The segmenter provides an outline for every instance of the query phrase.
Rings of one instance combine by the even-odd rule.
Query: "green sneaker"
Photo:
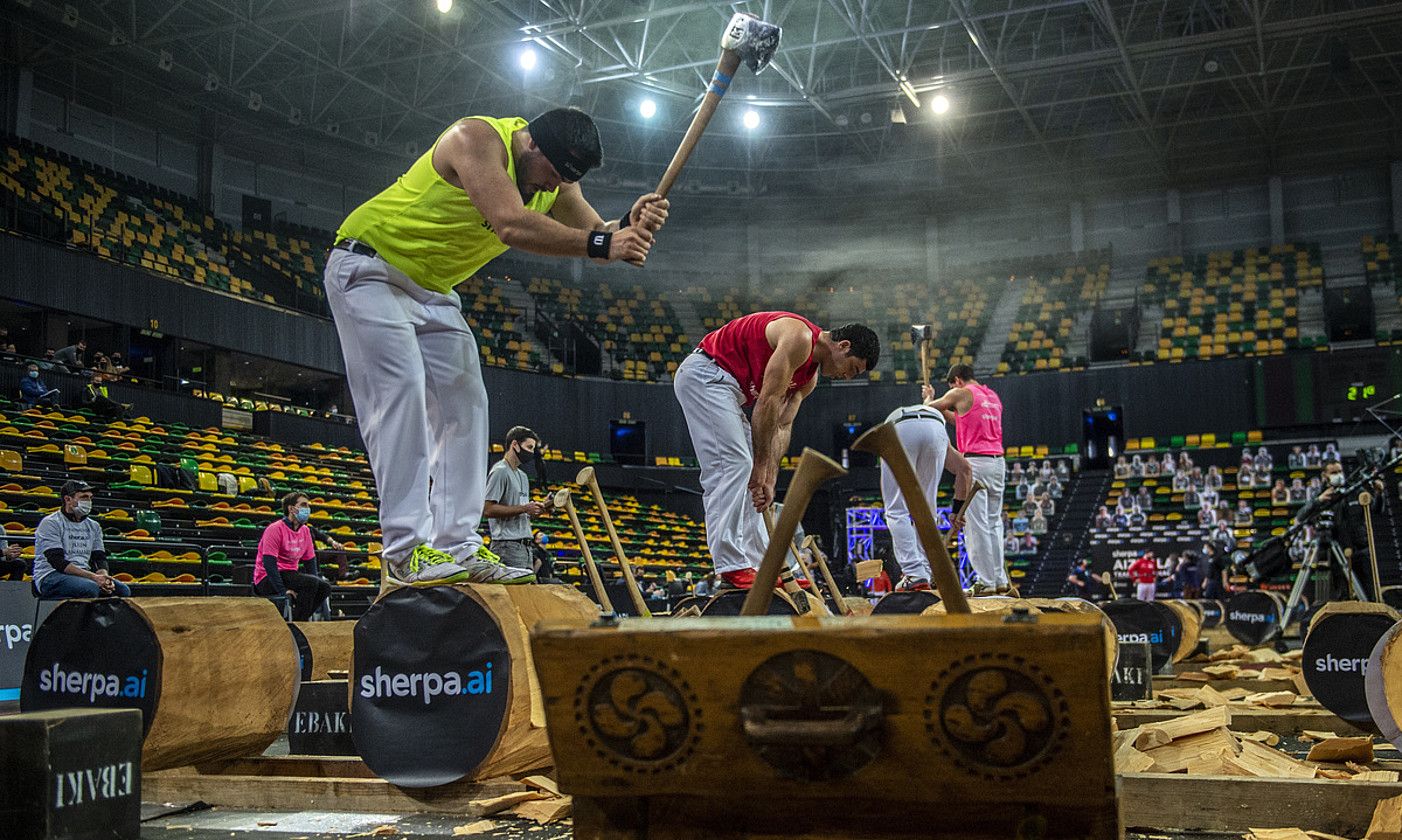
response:
[[[500,564],[500,557],[491,551],[484,545],[478,548],[474,554],[474,558],[487,563]]]
[[[458,563],[470,575],[469,581],[474,583],[510,585],[534,583],[537,579],[534,572],[511,567],[498,562],[490,562],[472,557]]]
[[[457,562],[450,554],[437,550],[426,544],[421,544],[414,549],[410,556],[399,561],[389,561],[387,567],[391,582],[396,585],[417,587],[437,585],[444,585],[468,582],[472,579],[472,573]]]

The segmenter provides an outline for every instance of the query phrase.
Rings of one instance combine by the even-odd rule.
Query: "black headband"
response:
[[[578,183],[593,165],[589,161],[577,154],[567,146],[563,138],[559,136],[556,126],[548,113],[532,121],[528,126],[532,140],[564,180]]]

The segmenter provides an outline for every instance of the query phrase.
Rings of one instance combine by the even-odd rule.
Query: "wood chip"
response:
[[[1260,678],[1264,680],[1275,680],[1288,681],[1292,680],[1297,672],[1295,669],[1285,668],[1266,668],[1261,671]]]
[[[1209,756],[1219,753],[1236,756],[1241,747],[1225,726],[1206,732],[1175,739],[1172,743],[1149,750],[1145,753],[1153,759],[1162,772],[1183,772],[1187,770],[1189,762],[1202,756]]]
[[[1383,835],[1391,835],[1402,834],[1402,796],[1399,796],[1381,800],[1376,804],[1374,814],[1364,838],[1377,838]]]
[[[1241,658],[1248,652],[1248,648],[1243,645],[1234,645],[1229,648],[1223,649],[1211,654],[1208,658],[1213,661],[1231,660]]]
[[[1331,731],[1311,730],[1302,730],[1300,736],[1301,740],[1308,741],[1322,741],[1341,737]]]
[[[1130,741],[1131,745],[1137,750],[1146,750],[1169,744],[1173,739],[1171,735],[1156,726],[1142,726],[1130,731],[1134,734]]]
[[[530,787],[545,791],[555,796],[560,796],[561,792],[555,780],[547,776],[541,775],[523,777],[520,781],[524,784]]]
[[[1291,691],[1274,691],[1251,694],[1243,698],[1246,703],[1267,708],[1280,708],[1293,705],[1298,695]]]
[[[1224,680],[1236,678],[1241,670],[1238,666],[1227,664],[1219,664],[1205,667],[1202,671],[1215,679],[1220,679]]]
[[[1230,712],[1224,707],[1218,707],[1158,723],[1151,724],[1141,727],[1144,733],[1158,731],[1168,735],[1171,740],[1193,735],[1229,725],[1231,719]],[[1137,748],[1144,749],[1145,745],[1136,743]]]
[[[549,794],[534,790],[515,792],[491,798],[478,800],[471,800],[468,806],[485,816],[498,813],[526,801],[549,798]]]
[[[541,825],[558,821],[567,817],[572,813],[572,798],[568,796],[561,796],[543,800],[531,801],[520,804],[510,811],[511,815],[530,819]]]
[[[1250,828],[1246,840],[1311,840],[1310,835],[1300,828],[1292,827],[1290,828],[1271,828],[1267,829],[1257,828]]]
[[[498,824],[492,820],[479,820],[472,823],[455,826],[453,828],[453,836],[468,836],[487,833],[497,828]]]
[[[1314,840],[1349,840],[1341,836],[1335,835],[1320,831],[1312,830],[1305,832]]]
[[[1363,772],[1354,774],[1351,780],[1358,781],[1389,782],[1399,782],[1399,775],[1398,771],[1390,770],[1368,770]]]
[[[1369,762],[1373,760],[1372,738],[1368,736],[1341,737],[1322,740],[1312,746],[1307,757],[1308,761],[1325,762],[1342,762],[1346,761]]]
[[[1180,681],[1207,682],[1216,678],[1205,672],[1193,671],[1188,671],[1175,675],[1174,679]]]
[[[1257,663],[1276,663],[1284,661],[1283,656],[1273,648],[1265,647],[1249,650],[1243,658],[1247,661]]]
[[[1265,744],[1271,747],[1277,746],[1280,742],[1280,736],[1276,733],[1265,731],[1257,731],[1249,733],[1235,733],[1239,739],[1252,741]]]
[[[1233,687],[1223,690],[1215,690],[1221,695],[1229,701],[1240,701],[1254,692],[1242,687]]]
[[[1253,741],[1240,741],[1241,753],[1233,759],[1249,775],[1274,778],[1315,778],[1316,768],[1270,747]]]
[[[1150,772],[1156,765],[1154,759],[1134,747],[1133,743],[1127,741],[1115,751],[1113,761],[1116,774]]]
[[[1173,708],[1180,711],[1185,711],[1204,707],[1203,702],[1197,698],[1189,697],[1187,698],[1168,698],[1163,702]]]
[[[1336,768],[1324,767],[1320,767],[1316,769],[1317,778],[1333,780],[1351,780],[1354,775],[1346,770]]]

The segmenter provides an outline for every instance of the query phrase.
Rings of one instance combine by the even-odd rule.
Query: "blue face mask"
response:
[[[29,371],[28,376],[32,379],[37,379],[39,375],[38,371]]]
[[[305,524],[309,519],[311,512],[309,508],[299,508],[294,511],[294,520],[300,524]]]

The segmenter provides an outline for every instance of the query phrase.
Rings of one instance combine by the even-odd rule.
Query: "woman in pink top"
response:
[[[316,560],[312,531],[307,523],[311,512],[307,495],[293,491],[281,498],[283,516],[266,527],[259,541],[253,577],[254,592],[264,597],[285,596],[293,601],[293,620],[306,621],[330,593],[330,583],[320,576],[299,571],[301,563]]]

